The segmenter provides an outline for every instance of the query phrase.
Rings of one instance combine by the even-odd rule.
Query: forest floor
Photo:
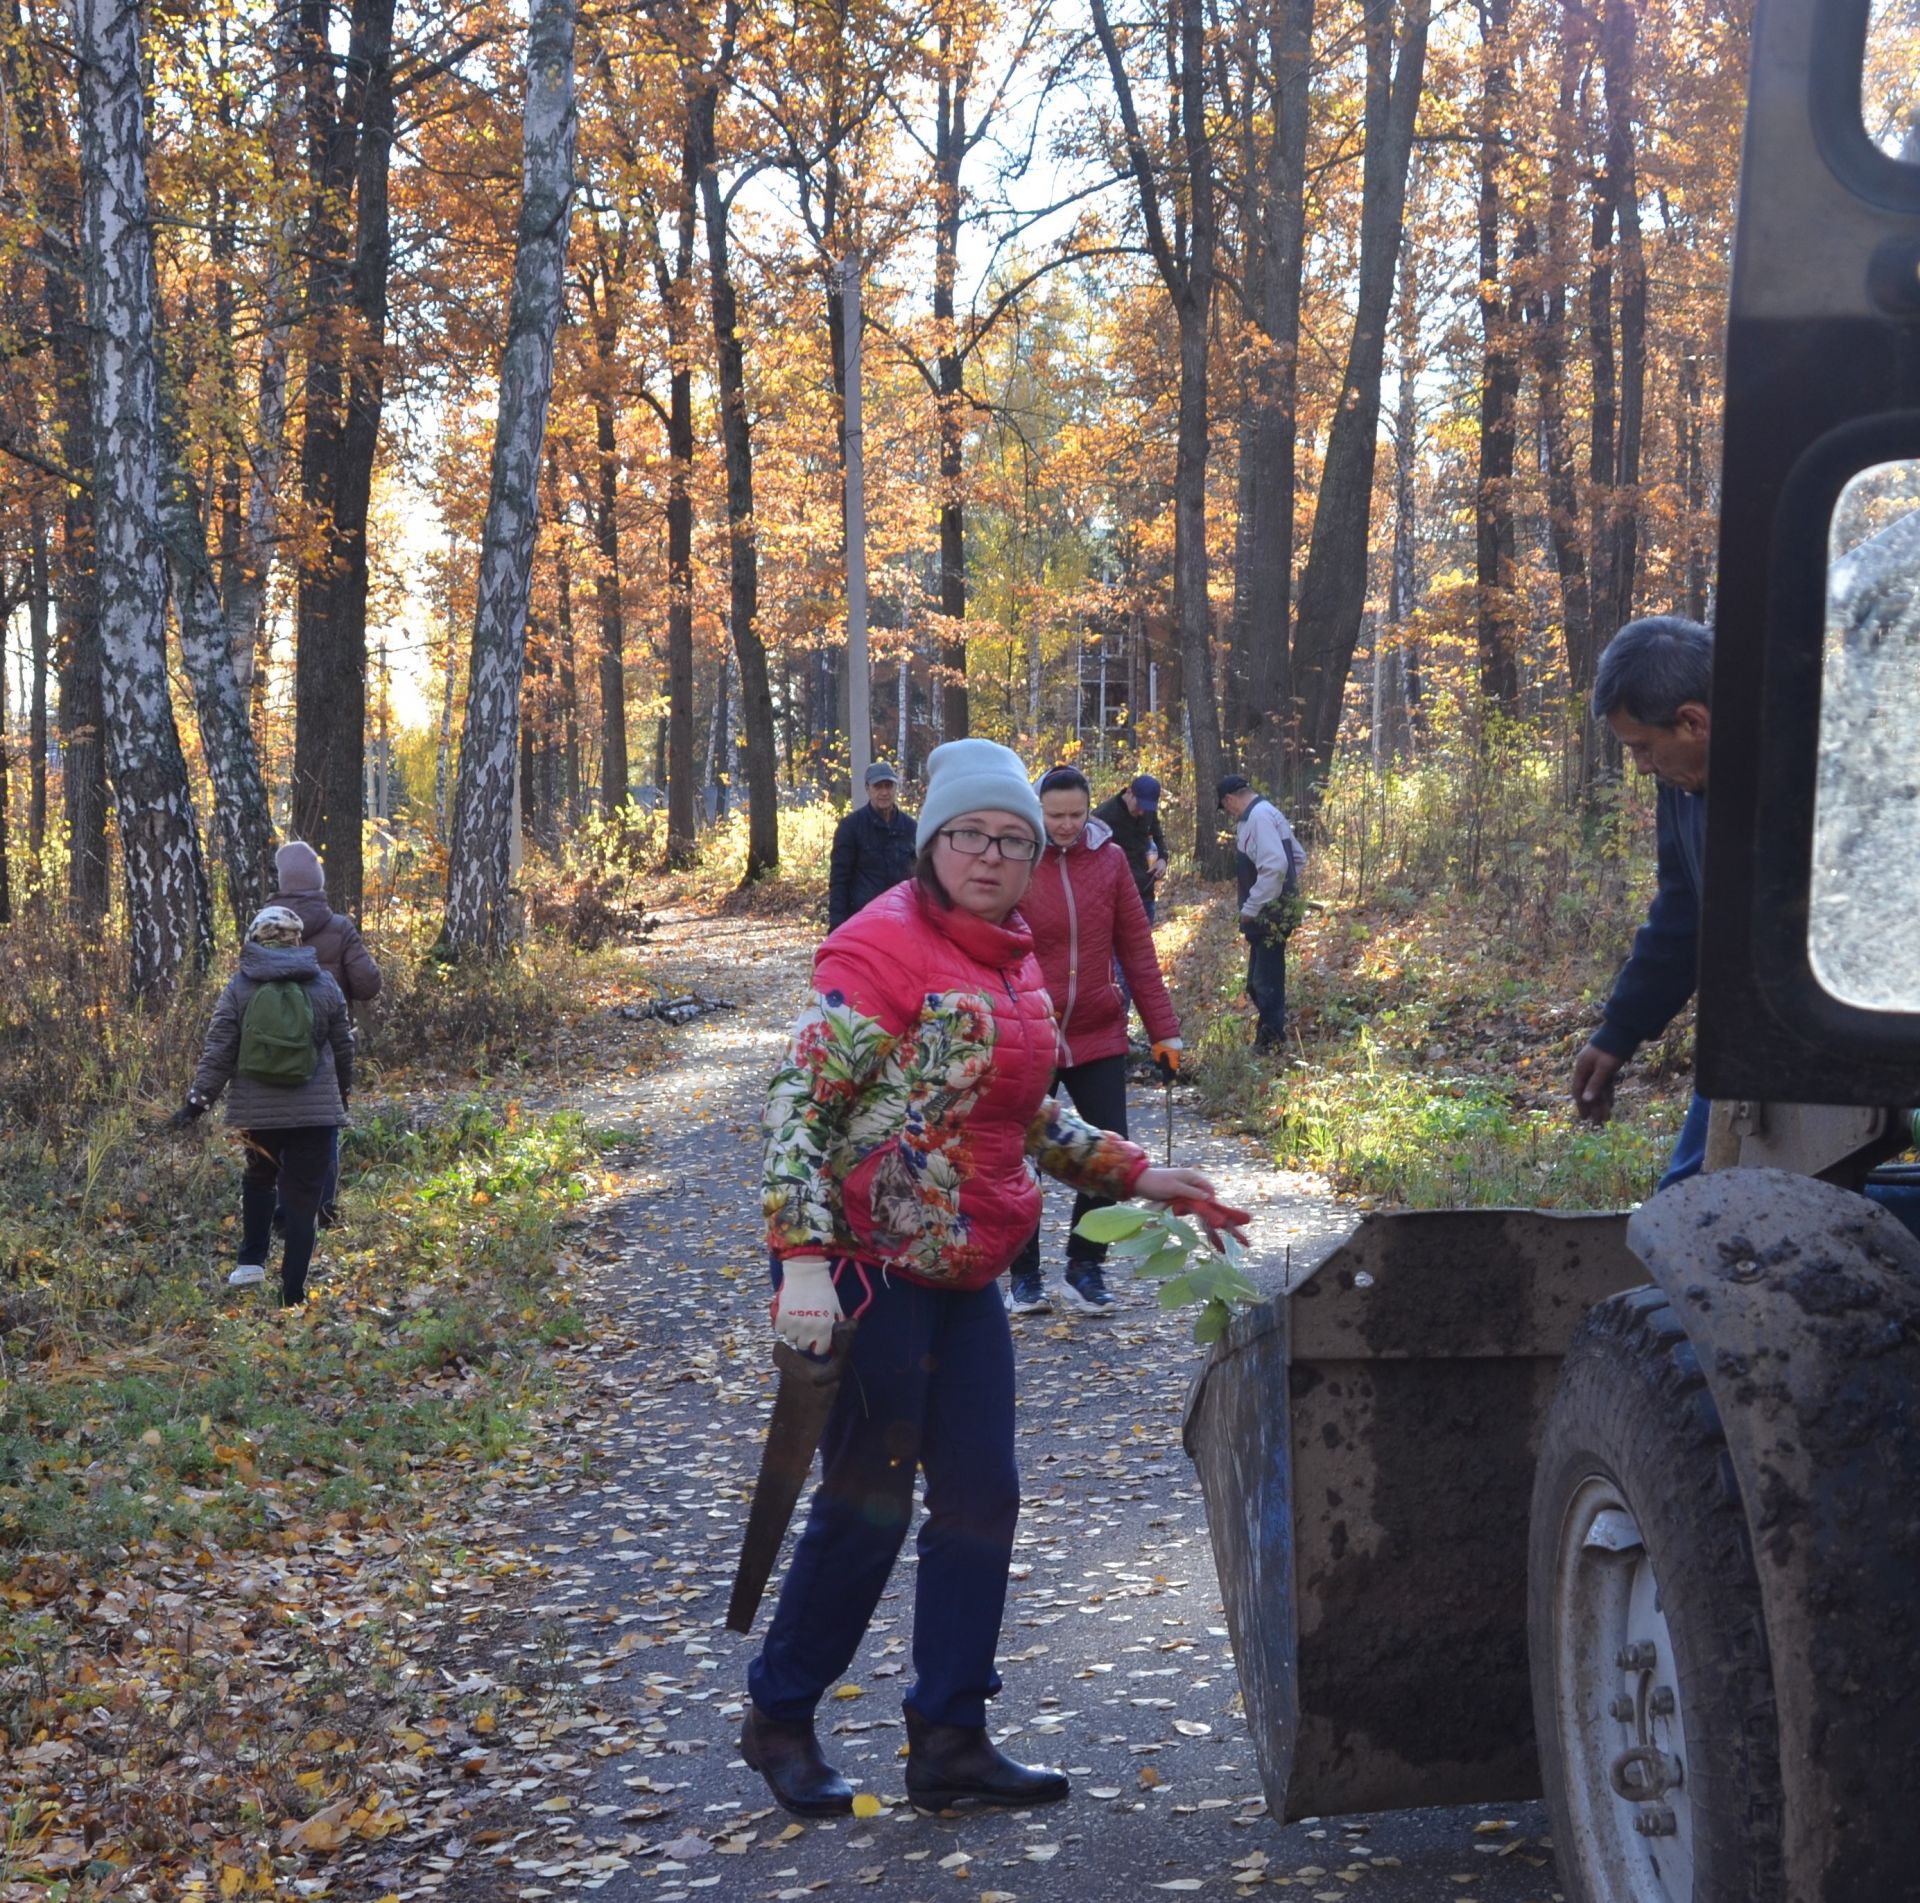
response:
[[[833,1752],[878,1812],[855,1823],[800,1825],[774,1809],[734,1751],[749,1647],[721,1624],[772,1392],[756,1184],[763,1087],[801,993],[815,928],[785,903],[670,908],[638,946],[600,965],[596,1004],[492,1097],[482,1164],[404,1178],[421,1222],[456,1204],[468,1247],[531,1199],[556,1203],[566,1240],[543,1276],[508,1284],[532,1363],[485,1339],[446,1341],[437,1295],[399,1280],[380,1310],[379,1217],[323,1252],[315,1313],[287,1327],[265,1302],[236,1303],[225,1324],[289,1414],[384,1412],[438,1426],[391,1450],[394,1483],[327,1509],[326,1447],[290,1459],[268,1435],[158,1414],[132,1448],[199,1436],[214,1464],[199,1498],[251,1497],[254,1537],[152,1539],[27,1562],[10,1575],[0,1677],[9,1831],[0,1849],[0,1898],[425,1897],[795,1898],[821,1891],[1020,1899],[1227,1891],[1520,1903],[1554,1894],[1540,1810],[1421,1813],[1279,1827],[1267,1818],[1240,1708],[1197,1485],[1179,1445],[1180,1410],[1199,1363],[1187,1322],[1129,1286],[1110,1320],[1058,1314],[1016,1321],[1024,1508],[994,1727],[1013,1751],[1069,1768],[1076,1796],[1056,1811],[927,1820],[902,1798],[898,1699],[910,1626],[912,1543],[852,1676],[829,1707]],[[1272,1139],[1223,1129],[1187,1087],[1174,1093],[1174,1152],[1255,1212],[1254,1259],[1266,1283],[1311,1264],[1349,1228],[1357,1206],[1316,1175],[1275,1169]],[[1217,900],[1177,907],[1162,931],[1189,987],[1208,982]],[[396,1391],[371,1351],[412,1313],[434,1338]],[[690,992],[728,1006],[680,1026],[640,1016],[652,1000]],[[1161,1092],[1135,1089],[1135,1132],[1158,1151],[1166,1136]],[[1223,995],[1206,1034],[1222,1065],[1243,1024]],[[409,1105],[472,1084],[409,1073]],[[373,1143],[353,1200],[372,1201],[383,1151]],[[418,1121],[390,1102],[368,1120],[391,1133]],[[1054,1200],[1049,1260],[1064,1243],[1064,1199]],[[303,1392],[324,1353],[335,1379]]]

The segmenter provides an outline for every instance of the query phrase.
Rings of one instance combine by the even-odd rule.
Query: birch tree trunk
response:
[[[273,58],[275,99],[273,146],[276,187],[285,193],[285,207],[266,259],[266,325],[260,341],[254,428],[243,503],[236,484],[230,507],[223,508],[220,543],[219,590],[231,662],[244,694],[251,700],[256,668],[263,648],[264,619],[278,525],[278,487],[285,456],[288,366],[292,342],[295,289],[293,264],[301,249],[293,196],[280,174],[284,155],[292,149],[299,132],[299,13],[295,7],[282,8],[274,33]]]
[[[70,0],[80,84],[79,121],[84,207],[84,257],[94,422],[94,537],[108,757],[129,900],[134,990],[143,995],[167,988],[185,961],[210,949],[210,920],[204,872],[185,765],[170,703],[164,650],[166,579],[158,517],[160,467],[153,318],[155,281],[147,187],[145,128],[137,7],[132,0]]]
[[[452,956],[498,955],[509,949],[517,930],[509,892],[515,766],[542,456],[557,333],[562,313],[567,234],[573,192],[576,127],[573,75],[578,0],[534,0],[529,25],[523,144],[523,200],[518,223],[507,340],[502,359],[488,507],[483,529],[468,694],[453,815],[447,915],[441,945]]]
[[[160,528],[173,581],[173,597],[183,659],[194,696],[202,746],[211,783],[230,906],[240,933],[275,888],[275,836],[251,722],[249,693],[235,668],[231,632],[208,556],[198,492],[180,457],[172,416],[163,424]]]

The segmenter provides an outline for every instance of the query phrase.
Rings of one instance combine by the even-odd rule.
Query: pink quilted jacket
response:
[[[1091,1127],[1047,1095],[1056,1060],[1056,1031],[1031,936],[1018,913],[1004,926],[935,904],[910,882],[894,887],[832,933],[815,955],[814,997],[797,1022],[786,1058],[772,1080],[766,1116],[764,1199],[771,1248],[781,1256],[810,1252],[858,1257],[930,1285],[981,1288],[1006,1269],[1038,1224],[1042,1201],[1033,1166],[1091,1194],[1124,1199],[1148,1161],[1138,1147]]]
[[[1153,1041],[1179,1036],[1179,1025],[1159,968],[1151,930],[1126,858],[1105,823],[1094,818],[1076,844],[1064,851],[1049,843],[1042,854],[1020,911],[1031,931],[1060,1026],[1063,1065],[1074,1065],[1127,1052],[1127,1009],[1112,974],[1116,955]]]

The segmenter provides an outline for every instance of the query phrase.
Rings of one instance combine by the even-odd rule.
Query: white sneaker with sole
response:
[[[1116,1305],[1116,1297],[1106,1286],[1102,1269],[1097,1266],[1089,1265],[1083,1268],[1069,1269],[1061,1284],[1061,1295],[1070,1307],[1084,1314],[1106,1316],[1112,1313]]]
[[[266,1276],[264,1266],[244,1263],[237,1266],[229,1275],[227,1279],[228,1286],[239,1288],[259,1286],[264,1283]]]

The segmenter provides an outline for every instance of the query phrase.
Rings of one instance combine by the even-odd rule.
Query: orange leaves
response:
[[[282,1849],[332,1854],[356,1839],[373,1843],[407,1826],[408,1814],[383,1792],[375,1791],[363,1798],[343,1797],[303,1820],[292,1820],[282,1826],[278,1840]]]

